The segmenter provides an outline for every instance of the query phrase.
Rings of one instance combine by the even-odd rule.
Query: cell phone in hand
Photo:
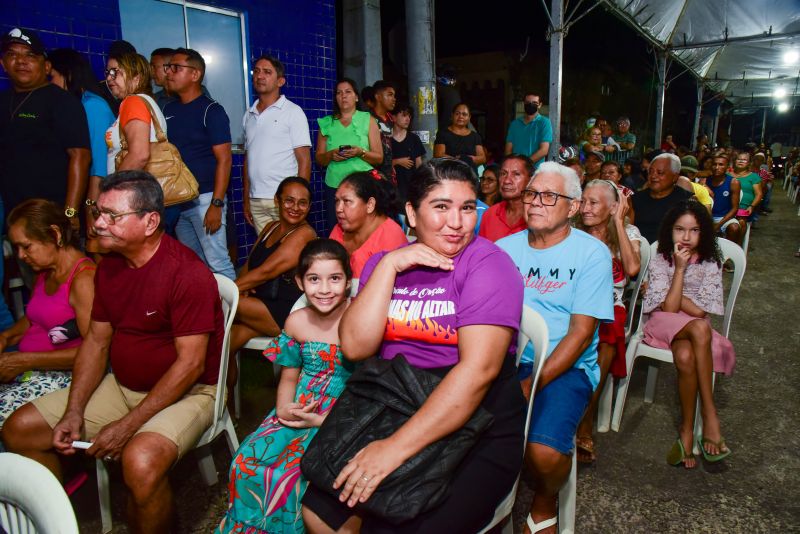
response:
[[[341,154],[345,152],[347,150],[349,150],[353,147],[350,145],[341,145],[338,150],[339,153]]]

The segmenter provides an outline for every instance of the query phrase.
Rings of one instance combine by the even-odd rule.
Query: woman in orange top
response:
[[[392,250],[407,242],[407,238],[399,224],[392,219],[396,214],[396,189],[385,177],[376,170],[351,173],[340,184],[335,195],[335,201],[337,222],[329,237],[343,244],[349,255],[354,278],[358,278],[369,257],[378,252]]]

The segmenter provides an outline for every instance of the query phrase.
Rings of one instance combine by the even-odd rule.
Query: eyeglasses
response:
[[[177,73],[179,69],[183,68],[187,68],[195,70],[199,70],[199,69],[190,65],[179,64],[171,63],[165,63],[163,66],[164,71],[166,74],[169,70],[173,73]]]
[[[116,67],[115,68],[105,69],[104,72],[106,78],[110,78],[109,77],[113,80],[115,80],[117,76],[121,69]]]
[[[525,189],[522,194],[522,202],[525,204],[533,204],[536,199],[539,198],[543,206],[554,206],[557,202],[559,198],[564,198],[569,200],[573,200],[575,198],[553,192],[543,192]]]
[[[135,210],[116,214],[112,212],[101,210],[95,205],[91,205],[89,208],[93,218],[98,219],[102,218],[108,225],[115,225],[118,220],[125,216],[132,214],[145,213],[145,210]]]
[[[286,209],[291,208],[296,206],[298,208],[304,210],[309,208],[310,204],[308,200],[304,199],[297,200],[292,197],[288,197],[282,200],[282,204]]]

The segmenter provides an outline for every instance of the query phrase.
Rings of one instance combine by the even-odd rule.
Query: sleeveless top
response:
[[[279,300],[294,303],[302,293],[297,286],[294,280],[295,269],[293,268],[263,283],[255,288],[255,296],[264,301],[270,301]],[[264,235],[255,246],[248,259],[248,269],[252,270],[262,265],[279,247],[285,238],[303,225],[293,228],[284,234],[271,246],[267,246],[268,239],[281,223],[275,223]]]
[[[343,145],[357,146],[367,151],[370,151],[369,138],[369,126],[372,119],[370,114],[366,112],[356,111],[352,117],[351,123],[345,127],[339,119],[335,119],[332,115],[322,117],[317,119],[321,135],[325,136],[327,142],[326,146],[327,150],[333,150]],[[346,176],[354,172],[372,170],[372,166],[361,158],[355,157],[342,161],[331,161],[326,169],[325,184],[331,188],[337,188]]]
[[[79,346],[82,341],[79,332],[76,337],[77,328],[66,324],[76,319],[75,310],[69,305],[69,299],[71,284],[81,265],[87,261],[91,262],[90,258],[85,257],[78,260],[73,267],[66,281],[60,285],[53,295],[48,295],[45,288],[46,273],[41,273],[37,277],[26,312],[26,316],[32,325],[24,334],[19,343],[19,352],[44,352]],[[95,270],[93,262],[85,268]]]
[[[707,184],[713,193],[714,197],[714,201],[712,209],[712,217],[724,217],[731,209],[731,194],[730,190],[732,181],[733,180],[732,176],[726,174],[724,181],[719,186],[714,186],[712,181],[708,179]]]

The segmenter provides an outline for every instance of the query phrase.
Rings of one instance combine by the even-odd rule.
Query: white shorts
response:
[[[720,233],[724,233],[726,231],[727,227],[733,224],[739,224],[738,220],[734,217],[732,217],[732,218],[725,222],[720,228]],[[715,224],[719,222],[719,221],[723,219],[723,217],[713,217],[714,222]]]

